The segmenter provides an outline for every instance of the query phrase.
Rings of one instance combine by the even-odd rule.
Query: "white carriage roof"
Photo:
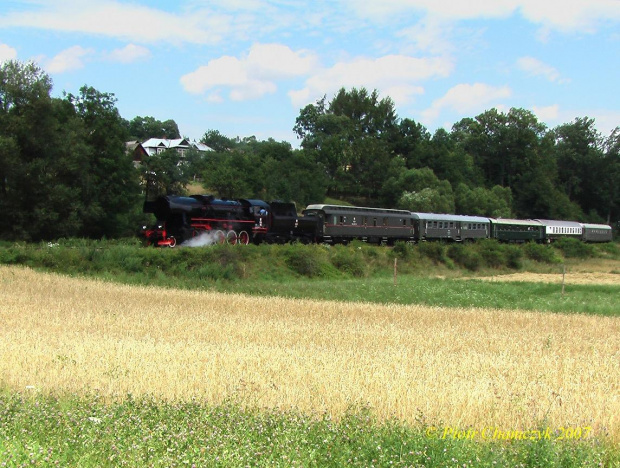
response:
[[[533,221],[538,221],[545,226],[569,227],[574,227],[581,228],[582,226],[580,223],[572,221],[565,221],[551,220],[541,219],[537,219]]]
[[[414,218],[422,220],[453,221],[458,222],[489,223],[489,218],[484,217],[463,215],[443,214],[412,212],[411,214]]]

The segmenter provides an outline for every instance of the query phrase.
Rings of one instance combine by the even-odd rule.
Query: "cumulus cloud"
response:
[[[107,58],[112,61],[116,62],[125,63],[132,63],[137,61],[146,59],[150,58],[152,54],[149,49],[144,47],[133,44],[129,44],[123,48],[114,50],[108,54]]]
[[[44,62],[44,69],[50,73],[61,73],[76,70],[83,68],[85,58],[92,55],[95,51],[92,49],[87,49],[80,46],[74,46],[61,52],[51,59]]]
[[[307,79],[304,88],[288,92],[294,106],[302,106],[324,95],[335,92],[342,87],[364,87],[368,89],[377,89],[394,100],[397,105],[402,105],[411,102],[414,96],[425,92],[419,83],[430,78],[449,76],[453,69],[453,64],[451,58],[443,57],[419,58],[401,55],[388,55],[376,59],[368,58],[358,58],[348,61],[339,62],[330,68],[322,69]]]
[[[425,121],[434,121],[444,109],[455,111],[461,114],[475,114],[483,111],[493,106],[498,102],[511,96],[512,92],[509,86],[503,86],[497,87],[482,83],[476,83],[472,84],[460,84],[453,87],[442,97],[434,101],[429,109],[422,112]]]
[[[5,44],[0,44],[0,63],[4,62],[5,61],[12,60],[17,58],[17,50]]]
[[[186,91],[196,94],[210,92],[209,101],[219,101],[222,89],[229,89],[229,97],[233,100],[239,101],[258,98],[266,94],[273,93],[278,89],[275,81],[304,75],[313,69],[317,60],[314,55],[306,51],[294,51],[288,47],[278,44],[254,44],[248,53],[240,58],[229,56],[224,56],[210,61],[205,65],[192,72],[181,77],[181,82]]]

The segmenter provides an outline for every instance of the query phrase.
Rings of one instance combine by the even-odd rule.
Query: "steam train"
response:
[[[587,242],[608,242],[612,240],[612,229],[609,225],[539,219],[529,220],[494,218],[475,216],[411,212],[403,210],[318,204],[308,205],[299,217],[294,204],[276,201],[268,203],[258,199],[218,199],[209,195],[193,195],[188,197],[180,196],[165,196],[145,202],[143,212],[154,214],[157,219],[155,226],[143,229],[142,234],[149,245],[174,247],[199,236],[209,235],[214,243],[244,244],[300,242],[311,243],[345,244],[355,239],[370,243],[392,245],[398,241],[414,243],[437,240],[460,242],[471,242],[481,239],[492,238],[500,241],[521,243],[531,241],[547,244],[559,238],[570,237]]]

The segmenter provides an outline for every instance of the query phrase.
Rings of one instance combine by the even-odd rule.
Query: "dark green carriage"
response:
[[[489,218],[491,223],[491,237],[501,242],[518,243],[531,242],[543,242],[545,238],[545,227],[538,220],[525,220],[501,218]]]

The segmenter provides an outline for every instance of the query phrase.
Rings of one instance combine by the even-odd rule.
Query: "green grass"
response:
[[[563,434],[542,424],[539,428],[501,428],[505,430],[541,430],[541,439],[507,441],[476,438],[460,438],[447,434],[452,428],[435,427],[426,423],[421,414],[417,425],[410,427],[394,421],[378,423],[367,408],[353,408],[340,420],[334,421],[327,415],[308,416],[289,411],[245,409],[233,401],[212,408],[199,402],[167,403],[151,398],[134,399],[130,396],[118,403],[104,403],[96,397],[26,395],[2,390],[0,394],[0,466],[29,466],[132,467],[217,466],[226,467],[249,466],[335,466],[363,466],[487,467],[506,466],[539,467],[612,467],[620,463],[620,450],[604,438],[594,436],[561,440]]]
[[[93,241],[74,239],[56,243],[18,244],[0,243],[0,264],[16,264],[69,275],[89,276],[130,284],[206,290],[298,298],[457,307],[489,307],[503,309],[519,309],[563,313],[581,313],[614,316],[620,315],[616,302],[620,294],[620,274],[617,285],[567,285],[563,296],[561,286],[556,284],[491,282],[472,280],[438,279],[437,275],[452,278],[476,275],[495,275],[517,271],[525,266],[530,269],[561,274],[563,258],[559,249],[544,245],[506,246],[493,242],[471,245],[428,243],[417,246],[398,244],[393,248],[371,246],[360,243],[343,246],[304,245],[216,246],[201,248],[145,248],[135,239],[123,241]],[[598,259],[620,260],[620,250],[615,243],[602,246],[589,246],[587,251]],[[393,282],[393,267],[396,259],[398,272],[397,285]],[[571,264],[583,260],[570,257]]]
[[[565,285],[565,293],[562,297],[561,285],[555,284],[508,282],[490,282],[478,280],[456,280],[429,278],[422,278],[409,275],[398,277],[396,287],[391,277],[377,278],[369,278],[358,280],[315,280],[303,282],[264,282],[219,284],[212,289],[222,291],[264,295],[360,302],[408,304],[420,304],[441,307],[478,307],[504,309],[517,309],[561,313],[579,313],[609,316],[620,316],[620,309],[617,304],[617,299],[620,295],[620,286],[578,285]]]

